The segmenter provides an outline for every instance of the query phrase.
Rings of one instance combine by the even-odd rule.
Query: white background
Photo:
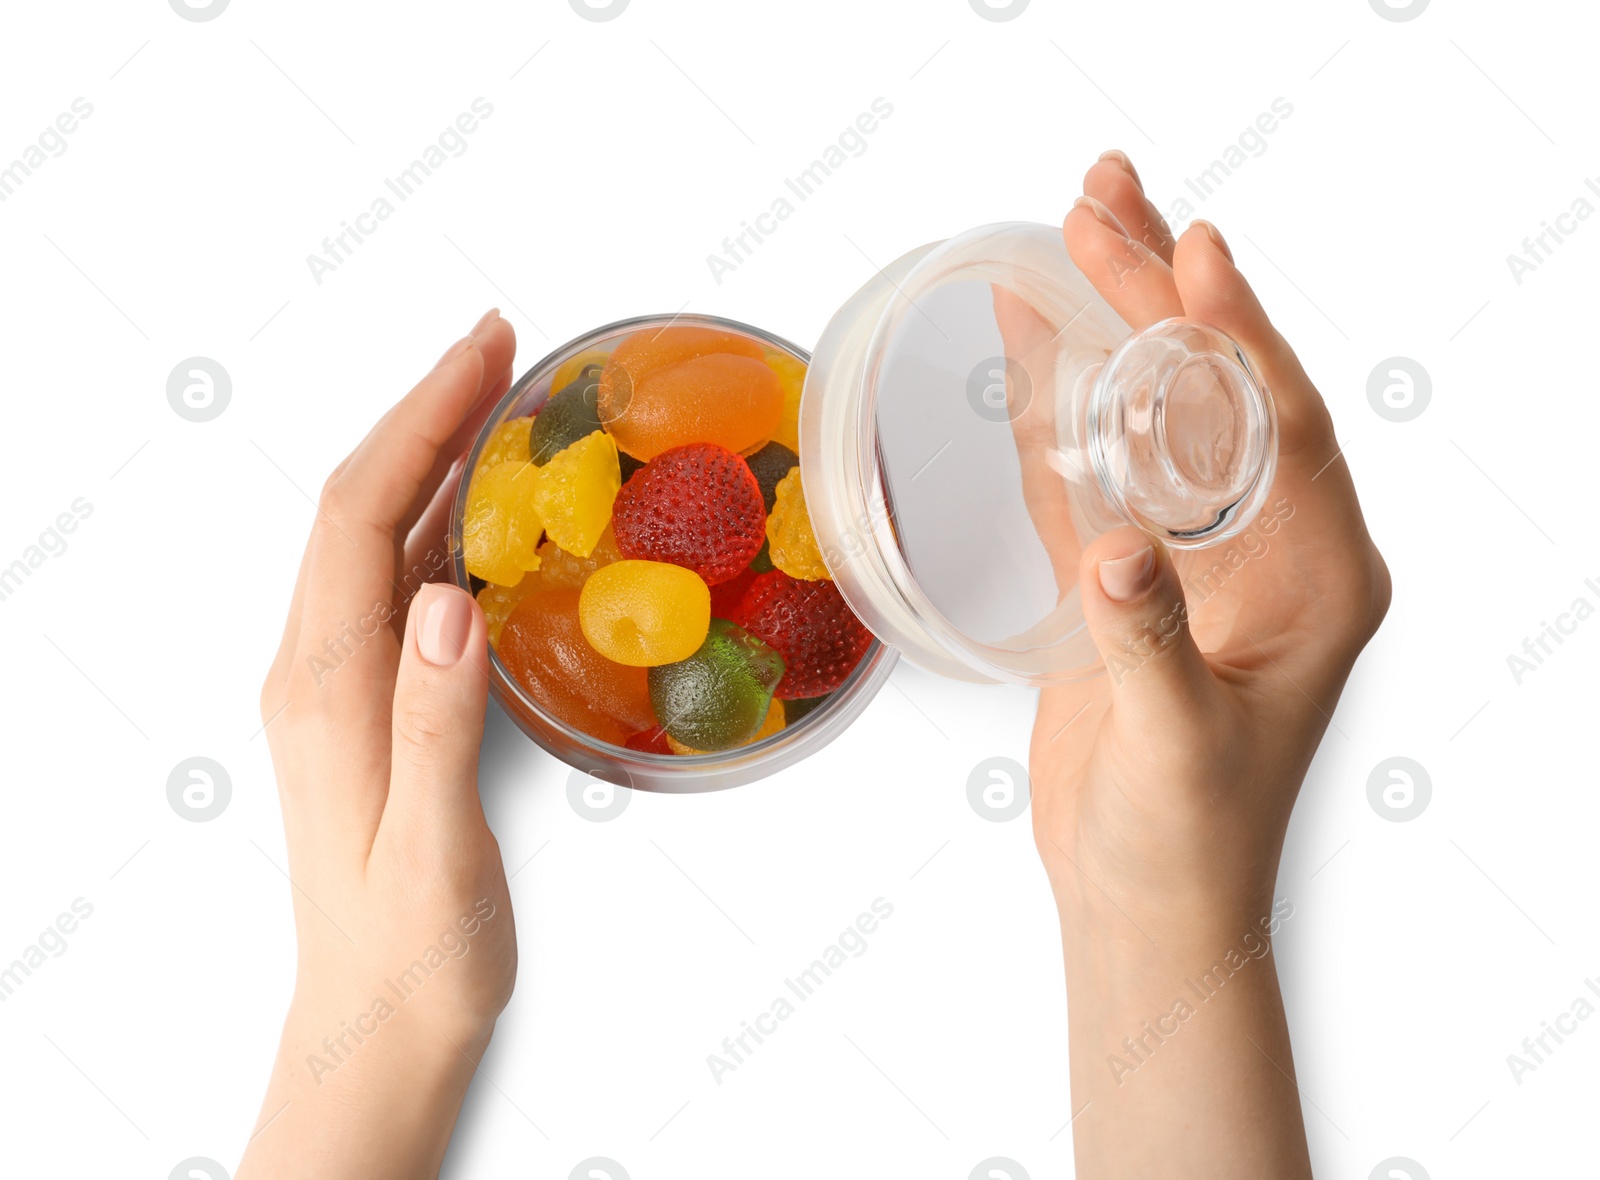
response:
[[[81,95],[94,112],[0,207],[0,322],[7,355],[0,566],[14,560],[80,496],[93,512],[0,608],[6,669],[5,819],[0,828],[0,963],[20,954],[78,896],[94,913],[0,1008],[0,1173],[162,1177],[189,1155],[235,1165],[257,1111],[292,978],[293,937],[281,826],[256,704],[321,480],[387,406],[492,304],[517,328],[521,366],[607,320],[686,308],[757,323],[805,345],[874,268],[914,246],[987,221],[1060,218],[1101,149],[1126,147],[1163,208],[1280,96],[1294,107],[1266,145],[1203,203],[1323,390],[1397,588],[1392,614],[1351,681],[1295,813],[1277,891],[1296,908],[1276,943],[1318,1175],[1365,1178],[1380,1159],[1404,1154],[1441,1179],[1592,1171],[1600,1020],[1591,1021],[1518,1086],[1505,1060],[1597,977],[1594,732],[1600,621],[1589,620],[1519,686],[1506,658],[1581,595],[1600,606],[1592,515],[1597,409],[1592,349],[1598,217],[1517,284],[1505,261],[1596,177],[1592,47],[1600,30],[1589,6],[1437,3],[1411,22],[1381,20],[1365,2],[1111,5],[1035,2],[1017,20],[984,21],[962,0],[773,5],[640,0],[607,24],[580,19],[563,0],[438,5],[237,1],[208,23],[147,1],[8,5],[0,46],[0,164],[13,159]],[[981,1158],[1007,1155],[1037,1178],[1071,1173],[1064,1002],[1057,922],[1026,822],[987,823],[965,801],[967,772],[990,755],[1025,759],[1031,694],[947,683],[903,666],[855,728],[814,760],[760,784],[704,797],[637,797],[615,822],[586,823],[566,803],[563,772],[491,709],[482,792],[514,878],[522,973],[459,1127],[448,1174],[564,1177],[580,1158],[605,1154],[639,1180],[663,1177],[965,1176]],[[714,1085],[706,1058],[879,896],[895,915],[747,1064]],[[880,95],[895,108],[867,145],[720,286],[705,262]],[[320,286],[305,262],[480,95],[495,109],[455,157]],[[232,775],[232,805],[210,823],[187,823],[167,805],[167,772],[193,754],[217,758]],[[217,359],[233,377],[232,403],[214,422],[185,422],[166,404],[167,373],[194,354]],[[1413,422],[1387,422],[1367,404],[1367,374],[1394,354],[1416,359],[1432,377],[1432,404]],[[1368,773],[1395,754],[1430,772],[1432,804],[1413,822],[1387,822],[1367,802]]]

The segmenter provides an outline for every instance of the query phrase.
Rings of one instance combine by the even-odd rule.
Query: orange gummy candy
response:
[[[768,440],[779,426],[784,413],[784,391],[778,375],[764,362],[765,350],[750,338],[711,329],[684,327],[636,333],[619,345],[601,373],[597,404],[601,421],[623,451],[645,461],[672,447],[697,442],[714,443],[737,453]]]
[[[541,708],[563,722],[591,736],[616,745],[624,745],[628,736],[657,724],[650,703],[646,668],[620,665],[597,653],[584,636],[579,621],[579,591],[570,589],[539,590],[525,596],[503,625],[496,650],[503,663]]]

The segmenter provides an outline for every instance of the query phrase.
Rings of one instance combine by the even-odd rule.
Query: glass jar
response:
[[[1069,259],[1059,227],[1005,222],[913,250],[878,273],[834,314],[813,356],[769,332],[710,316],[643,317],[611,324],[561,346],[522,376],[492,412],[463,470],[452,521],[455,580],[470,587],[460,542],[467,486],[485,442],[501,422],[534,412],[549,395],[556,370],[583,352],[607,351],[633,332],[681,324],[737,331],[809,365],[800,409],[799,459],[809,513],[826,565],[844,599],[877,639],[848,680],[820,706],[780,732],[753,745],[701,756],[647,754],[597,740],[544,712],[491,652],[491,692],[525,733],[558,758],[609,783],[662,791],[701,791],[741,785],[792,764],[829,742],[854,721],[886,680],[899,653],[945,676],[978,682],[1063,683],[1098,674],[1102,666],[1080,612],[1076,570],[1083,545],[1110,528],[1134,523],[1180,551],[1214,545],[1244,530],[1268,497],[1277,453],[1273,404],[1238,346],[1213,328],[1171,319],[1134,334]]]

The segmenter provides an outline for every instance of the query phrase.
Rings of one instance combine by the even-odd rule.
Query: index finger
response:
[[[325,484],[313,533],[297,653],[320,652],[319,644],[394,602],[400,591],[395,579],[404,537],[455,455],[450,453],[485,412],[487,397],[509,362],[515,336],[507,323],[496,318],[447,352],[440,362],[380,421]]]

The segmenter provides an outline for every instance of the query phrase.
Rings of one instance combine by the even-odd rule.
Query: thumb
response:
[[[479,605],[469,594],[452,585],[433,583],[422,586],[408,613],[393,701],[391,782],[385,820],[392,814],[400,826],[417,833],[421,824],[446,839],[484,822],[477,780],[479,750],[483,732],[487,697],[487,654],[486,625]]]
[[[1189,713],[1216,690],[1211,670],[1191,638],[1183,589],[1166,547],[1140,530],[1129,525],[1102,536],[1085,549],[1080,566],[1080,586],[1085,617],[1097,647],[1106,664],[1116,708],[1133,710],[1135,722],[1170,725],[1176,717]]]

